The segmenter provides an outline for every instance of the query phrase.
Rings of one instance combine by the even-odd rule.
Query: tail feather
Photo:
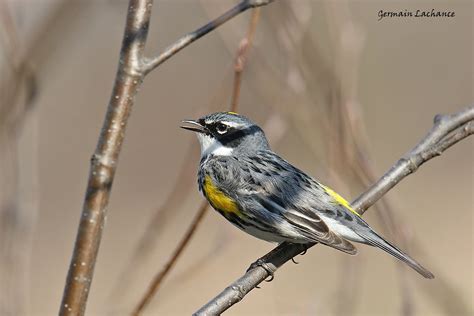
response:
[[[412,258],[399,249],[395,246],[391,244],[382,237],[372,231],[368,234],[360,235],[361,237],[365,239],[368,244],[379,248],[385,251],[393,256],[398,259],[404,262],[424,277],[429,279],[433,279],[434,275],[430,271],[425,268]]]

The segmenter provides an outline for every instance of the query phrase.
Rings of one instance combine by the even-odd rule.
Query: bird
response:
[[[428,280],[434,278],[433,274],[408,255],[373,230],[369,225],[345,199],[329,187],[321,183],[282,158],[271,149],[264,132],[258,125],[248,118],[235,112],[216,112],[202,117],[196,120],[183,120],[180,127],[196,133],[200,145],[201,153],[198,171],[198,183],[199,189],[212,207],[236,227],[253,236],[269,242],[301,244],[320,243],[352,255],[358,253],[354,243],[359,243],[377,247],[405,263]]]

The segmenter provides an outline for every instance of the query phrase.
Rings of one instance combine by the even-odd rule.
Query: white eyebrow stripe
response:
[[[238,123],[236,122],[226,121],[222,121],[220,122],[230,127],[239,127],[243,125],[243,124]]]

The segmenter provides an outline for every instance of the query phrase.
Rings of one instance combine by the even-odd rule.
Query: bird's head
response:
[[[201,158],[210,154],[215,155],[250,154],[260,150],[269,148],[268,142],[262,129],[248,118],[233,112],[217,112],[202,117],[197,120],[185,120],[181,122],[187,124],[180,127],[188,130],[196,132],[201,148]]]

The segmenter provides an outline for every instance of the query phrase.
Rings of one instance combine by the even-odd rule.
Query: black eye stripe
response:
[[[254,125],[247,128],[239,130],[236,130],[230,127],[228,132],[222,135],[219,135],[219,141],[224,145],[229,145],[232,147],[236,147],[243,140],[244,136],[250,135],[254,134],[258,132],[264,132],[258,126]]]

